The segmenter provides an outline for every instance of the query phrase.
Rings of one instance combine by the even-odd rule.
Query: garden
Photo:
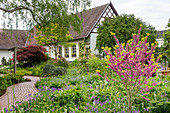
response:
[[[1,85],[1,90],[3,90],[13,83],[17,83],[21,82],[24,75],[37,76],[44,77],[39,81],[37,81],[35,85],[39,92],[34,95],[29,94],[27,101],[21,103],[17,102],[18,104],[12,108],[4,108],[4,112],[17,113],[33,113],[37,112],[38,113],[42,112],[47,113],[116,113],[170,113],[170,87],[169,89],[170,81],[170,76],[165,76],[156,74],[156,70],[161,67],[159,67],[158,63],[162,55],[154,56],[155,49],[158,43],[158,42],[152,43],[152,46],[149,50],[147,40],[149,33],[145,34],[148,35],[140,40],[139,38],[141,29],[140,27],[138,34],[133,34],[133,39],[129,40],[126,45],[123,43],[120,44],[116,36],[116,34],[111,32],[111,34],[116,41],[117,45],[114,46],[114,55],[111,51],[111,48],[107,47],[101,47],[107,57],[100,59],[94,55],[90,54],[92,56],[86,59],[86,57],[82,57],[76,60],[69,64],[64,58],[57,59],[52,59],[47,56],[42,56],[40,61],[35,64],[28,67],[25,66],[25,62],[20,58],[22,55],[19,56],[20,62],[17,69],[17,74],[10,74],[11,69],[5,68],[3,72],[8,74],[0,78],[3,85]],[[27,64],[31,64],[33,60],[29,61],[29,56]],[[89,73],[85,70],[89,67]],[[28,47],[29,49],[35,47]],[[41,51],[42,48],[37,49]]]

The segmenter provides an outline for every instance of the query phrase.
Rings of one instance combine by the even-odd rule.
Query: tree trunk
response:
[[[128,103],[128,113],[131,113],[132,111],[132,98],[129,94]]]

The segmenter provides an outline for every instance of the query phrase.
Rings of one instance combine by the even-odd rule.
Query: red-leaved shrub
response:
[[[17,61],[20,63],[25,63],[30,64],[37,63],[42,61],[46,61],[47,59],[46,54],[45,56],[46,49],[41,46],[36,46],[30,45],[30,46],[23,48],[17,51]]]

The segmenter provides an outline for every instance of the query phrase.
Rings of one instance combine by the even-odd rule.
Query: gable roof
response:
[[[3,29],[5,30],[0,29],[0,49],[10,49],[14,47],[16,47],[20,48],[25,47],[26,39],[27,39],[27,35],[28,31],[26,30],[15,30]]]
[[[162,38],[163,34],[168,30],[160,30],[162,31],[157,31],[156,35],[157,33],[157,39],[160,38]]]
[[[82,22],[83,29],[81,34],[80,35],[76,32],[74,31],[72,25],[69,31],[73,38],[76,39],[84,38],[89,36],[89,35],[92,31],[96,25],[97,23],[100,19],[108,7],[110,6],[113,11],[117,17],[118,15],[118,14],[114,7],[113,6],[111,2],[110,3],[100,6],[87,10],[82,13],[83,23]],[[79,15],[80,17],[80,14]]]

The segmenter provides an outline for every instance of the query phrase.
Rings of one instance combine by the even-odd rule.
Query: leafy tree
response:
[[[41,46],[31,46],[33,45],[20,49],[18,52],[17,50],[17,61],[20,63],[26,63],[26,64],[31,66],[33,63],[37,63],[42,61],[46,61],[46,59],[47,59],[45,54],[46,50],[46,49]]]
[[[7,65],[7,62],[5,56],[4,58],[3,56],[1,61],[3,65]]]
[[[163,36],[164,42],[164,47],[160,48],[162,49],[163,59],[166,61],[168,61],[168,67],[170,67],[170,18],[168,23],[167,26],[169,29],[165,32]]]
[[[34,25],[38,25],[42,27],[43,27],[50,23],[56,23],[56,21],[59,25],[68,30],[70,27],[70,25],[72,25],[74,29],[80,33],[80,32],[82,28],[81,22],[82,24],[82,19],[79,18],[77,14],[79,8],[82,11],[86,9],[86,7],[90,6],[90,4],[91,0],[0,0],[0,10],[4,11],[3,12],[2,16],[3,16],[2,20],[4,20],[4,27],[6,27],[6,23],[8,28],[12,28],[12,23],[16,22],[16,28],[18,28],[18,22],[22,20],[25,24],[25,26],[29,29],[33,27]],[[9,20],[8,22],[5,20]]]
[[[103,24],[101,25],[99,25],[98,31],[97,31],[99,35],[97,36],[96,47],[99,51],[100,54],[102,51],[101,47],[105,47],[107,46],[111,48],[112,54],[114,50],[114,45],[116,45],[116,42],[110,32],[116,33],[116,37],[117,36],[120,43],[124,43],[126,44],[128,40],[132,38],[132,33],[137,33],[138,31],[136,30],[140,28],[140,24],[142,24],[143,27],[142,28],[140,38],[145,37],[146,35],[146,33],[150,33],[150,36],[147,38],[151,48],[151,43],[155,42],[156,38],[156,32],[155,28],[150,25],[147,24],[140,19],[135,17],[134,15],[130,15],[125,14],[115,17],[112,18],[114,19],[107,19],[101,23]]]
[[[55,59],[57,59],[57,53],[58,55],[57,49],[59,46],[60,45],[69,46],[73,46],[73,43],[67,43],[69,40],[74,39],[70,36],[72,35],[67,33],[69,33],[67,29],[63,29],[63,28],[58,25],[60,24],[54,23],[56,24],[51,23],[48,27],[41,27],[37,33],[40,36],[38,36],[34,38],[38,41],[38,45],[43,46],[48,46],[54,50],[55,55]]]

